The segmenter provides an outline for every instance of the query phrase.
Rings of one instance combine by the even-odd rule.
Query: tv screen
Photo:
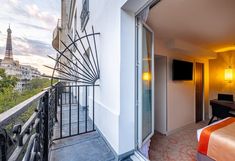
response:
[[[172,76],[173,80],[193,80],[193,64],[194,63],[185,61],[179,60],[173,60],[172,69]]]

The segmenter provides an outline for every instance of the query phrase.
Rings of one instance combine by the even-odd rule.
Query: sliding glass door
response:
[[[138,57],[138,95],[137,99],[138,105],[138,147],[140,148],[151,138],[154,133],[154,47],[153,49],[154,43],[154,35],[152,31],[147,25],[140,21],[138,23]]]

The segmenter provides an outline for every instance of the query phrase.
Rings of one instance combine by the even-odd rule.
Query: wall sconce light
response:
[[[142,79],[145,81],[150,81],[152,77],[150,72],[144,72],[142,76]]]
[[[227,82],[231,83],[233,79],[233,71],[230,65],[229,67],[225,69],[225,76],[224,74],[225,78],[225,81],[229,81]]]

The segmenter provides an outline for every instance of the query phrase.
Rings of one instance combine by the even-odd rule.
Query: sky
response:
[[[60,17],[60,0],[0,0],[1,3],[0,8],[0,59],[4,58],[5,52],[7,33],[7,29],[10,23],[12,31],[13,56],[14,60],[19,60],[20,64],[29,65],[38,68],[40,72],[50,75],[52,71],[42,65],[54,66],[54,61],[50,59],[47,55],[51,56],[56,57],[56,52],[51,45],[52,41],[52,36],[54,28],[55,29],[57,22]]]

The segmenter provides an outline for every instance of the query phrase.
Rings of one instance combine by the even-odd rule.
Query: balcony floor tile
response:
[[[93,132],[89,133],[72,137],[54,141],[52,146],[51,149],[50,161],[114,161],[115,157],[113,153],[108,146],[104,140],[100,135],[98,132]]]

